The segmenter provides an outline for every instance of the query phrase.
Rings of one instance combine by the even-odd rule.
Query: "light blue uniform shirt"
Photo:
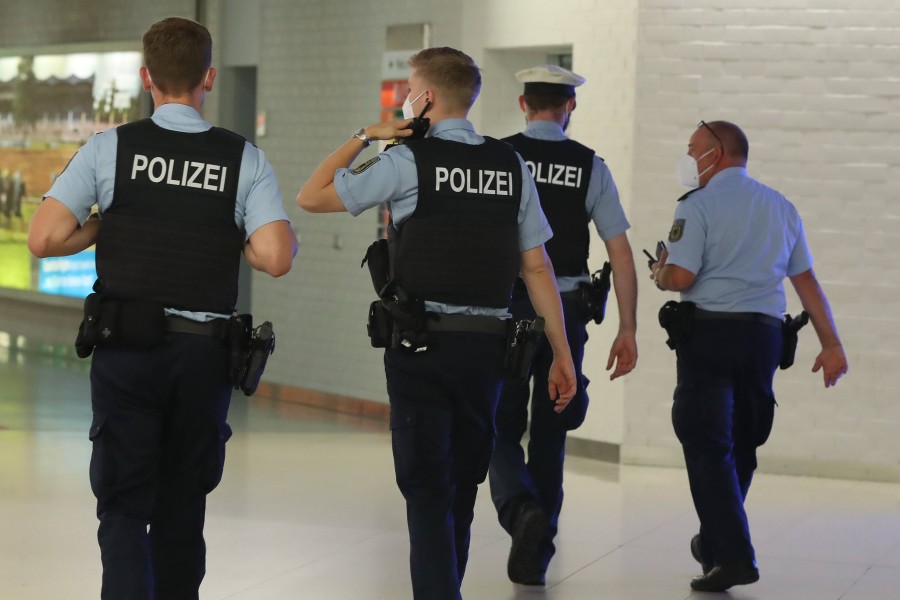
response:
[[[618,191],[607,164],[595,154],[585,202],[585,210],[592,220],[599,235],[604,242],[627,231],[630,226],[620,202]],[[536,120],[529,123],[522,134],[533,139],[551,141],[563,141],[569,139],[559,124],[552,121]],[[589,275],[581,276],[557,276],[557,283],[561,293],[575,290],[580,282],[590,281]]]
[[[64,204],[82,224],[88,218],[92,205],[97,204],[101,214],[111,206],[114,191],[117,147],[117,133],[114,128],[95,135],[78,151],[44,196],[54,198]],[[263,152],[247,141],[244,147],[239,175],[235,208],[235,220],[237,227],[246,230],[246,239],[261,226],[280,220],[289,221],[274,173]],[[157,108],[152,117],[155,124],[169,130],[191,133],[203,132],[213,127],[196,111],[187,105],[170,103]],[[177,314],[200,321],[229,316],[212,313],[199,313],[166,309],[167,314]]]
[[[334,180],[336,192],[349,213],[355,217],[371,207],[387,203],[394,225],[399,226],[415,212],[418,196],[418,177],[414,156],[408,146],[398,145],[377,156],[366,168],[355,171],[345,168],[337,169]],[[535,185],[523,160],[517,155],[522,169],[522,193],[518,215],[520,252],[540,246],[552,237],[552,232],[540,206]],[[430,127],[429,136],[475,145],[484,143],[484,138],[475,132],[474,127],[467,119],[444,119]],[[453,313],[509,317],[507,309],[452,305],[426,301],[426,310],[441,313]]]
[[[697,276],[691,288],[681,294],[682,300],[695,302],[700,308],[713,311],[762,313],[781,319],[786,308],[784,279],[812,269],[812,259],[807,244],[801,219],[796,209],[783,195],[751,178],[744,167],[734,167],[723,170],[712,177],[706,186],[693,192],[678,204],[675,213],[675,223],[668,243],[669,255],[667,262],[684,268]]]

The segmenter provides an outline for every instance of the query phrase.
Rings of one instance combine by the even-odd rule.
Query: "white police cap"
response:
[[[558,65],[541,65],[518,71],[515,76],[518,81],[525,84],[524,94],[549,95],[560,95],[568,97],[575,97],[575,92],[574,88],[581,85],[587,80],[583,77]]]

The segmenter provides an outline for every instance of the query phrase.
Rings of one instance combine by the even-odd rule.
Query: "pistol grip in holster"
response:
[[[798,339],[798,333],[809,321],[809,317],[807,311],[803,311],[797,316],[792,318],[790,314],[785,314],[782,324],[782,330],[783,342],[781,356],[778,365],[780,369],[785,370],[791,367],[794,363]]]
[[[271,321],[265,321],[259,326],[252,330],[247,349],[246,360],[238,386],[246,396],[252,396],[256,391],[267,364],[268,357],[275,351],[275,335]]]
[[[539,316],[532,320],[525,319],[517,321],[510,330],[504,364],[504,371],[507,378],[516,383],[525,383],[531,371],[531,364],[543,337],[545,321]]]
[[[582,312],[586,322],[593,320],[598,325],[604,321],[609,292],[611,287],[611,264],[606,260],[600,270],[591,275],[591,282],[580,282],[579,289],[581,293]]]
[[[670,300],[663,305],[658,314],[658,319],[661,326],[666,330],[668,337],[666,344],[669,348],[674,350],[679,342],[687,341],[691,336],[693,332],[695,304],[689,301],[681,302]]]

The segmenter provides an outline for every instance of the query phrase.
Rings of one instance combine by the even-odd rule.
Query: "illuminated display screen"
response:
[[[75,152],[95,133],[142,117],[140,70],[142,62],[140,51],[52,54],[26,56],[0,57],[0,286],[73,296],[83,296],[91,290],[84,283],[95,278],[92,249],[71,257],[38,260],[32,257],[27,248],[28,225],[44,194]]]

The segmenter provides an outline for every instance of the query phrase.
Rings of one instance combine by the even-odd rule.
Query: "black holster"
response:
[[[694,314],[696,306],[693,302],[685,301],[687,302],[668,301],[659,309],[658,317],[660,325],[665,329],[668,335],[666,343],[669,348],[675,350],[677,343],[688,340],[692,335],[694,323]]]
[[[807,312],[803,311],[797,316],[792,318],[790,314],[785,314],[782,324],[782,330],[783,342],[782,351],[779,363],[779,368],[783,370],[787,369],[793,365],[795,357],[798,340],[798,333],[810,320]]]
[[[241,376],[234,388],[239,389],[247,396],[251,396],[255,393],[266,366],[268,358],[275,350],[275,335],[271,321],[265,321],[259,326],[253,329],[248,344],[245,363],[241,372]]]
[[[83,319],[79,327],[75,343],[76,353],[81,359],[90,356],[95,346],[137,349],[145,349],[153,347],[161,341],[165,333],[165,317],[164,308],[159,302],[144,300],[124,300],[97,293],[91,293],[85,298]]]
[[[514,327],[510,329],[505,358],[504,371],[507,378],[516,383],[522,383],[527,380],[531,369],[531,364],[540,342],[542,341],[545,323],[543,318],[539,316],[532,320],[525,319],[517,321]]]
[[[605,317],[607,302],[611,284],[611,266],[608,261],[603,264],[602,269],[592,274],[590,282],[581,282],[579,286],[581,310],[585,323],[592,320],[597,324],[601,324]]]
[[[268,358],[274,351],[275,345],[275,337],[272,322],[266,321],[254,329],[252,325],[252,316],[248,314],[234,314],[229,321],[227,337],[227,343],[229,347],[229,373],[230,381],[234,389],[239,389],[247,396],[252,396],[256,391],[266,366]]]
[[[399,286],[392,282],[385,287],[380,301],[391,322],[391,331],[389,348],[411,352],[420,352],[428,349],[427,321],[424,300],[410,296]]]
[[[428,345],[427,324],[427,317],[423,300],[410,297],[397,285],[389,285],[384,289],[385,294],[382,298],[370,303],[367,330],[372,346],[378,348],[388,348],[416,352],[425,351]]]
[[[427,350],[428,342],[425,307],[423,300],[411,297],[390,277],[390,257],[387,239],[380,239],[370,245],[360,266],[368,265],[373,286],[380,299],[370,303],[367,330],[372,346],[378,348],[388,348],[414,352]]]

